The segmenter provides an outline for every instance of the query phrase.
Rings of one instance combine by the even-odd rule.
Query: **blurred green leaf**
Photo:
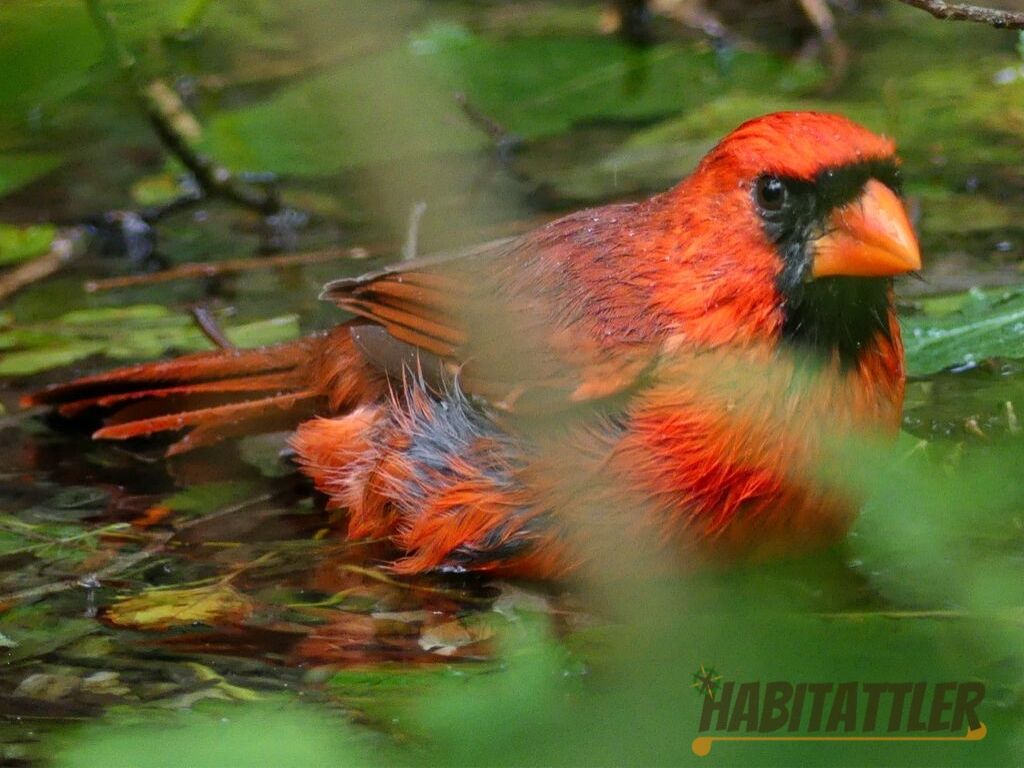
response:
[[[387,764],[386,752],[382,753],[380,740],[355,730],[343,719],[322,710],[285,701],[277,705],[250,705],[246,708],[219,706],[212,714],[184,713],[165,726],[118,726],[86,727],[78,731],[52,763],[61,768],[97,768],[101,766],[130,765],[134,768],[178,767],[186,764],[191,768],[208,768],[272,766],[276,768],[336,768]]]
[[[19,226],[0,224],[0,266],[11,264],[27,260],[47,252],[56,233],[56,228],[51,225]]]
[[[404,52],[393,52],[361,61],[284,90],[261,104],[231,112],[218,113],[208,124],[202,146],[223,163],[238,170],[257,169],[300,175],[328,175],[342,169],[395,161],[417,155],[475,150],[484,146],[486,141],[458,112],[454,102],[447,111],[416,111],[411,108],[422,95],[413,77],[401,77],[402,68],[413,64]],[[392,113],[381,106],[380,84],[388,83],[388,98],[406,103],[408,112]]]
[[[4,43],[0,48],[0,70],[6,74],[0,81],[0,101],[15,114],[5,114],[6,119],[25,117],[34,106],[61,98],[88,83],[88,68],[95,64],[101,55],[101,43],[89,19],[84,3],[71,0],[56,0],[52,2],[13,2],[0,4],[0,29],[5,30]]]
[[[211,0],[185,0],[179,13],[176,22],[177,31],[182,32],[186,32],[191,30],[200,23],[204,13],[211,4]]]
[[[61,316],[60,323],[74,325],[93,325],[111,323],[151,320],[175,317],[174,313],[160,305],[146,304],[121,307],[103,307],[75,310],[69,312]],[[178,316],[179,321],[185,320],[185,316]]]
[[[20,660],[44,655],[99,630],[96,623],[88,619],[67,617],[54,612],[52,605],[41,603],[36,604],[18,606],[7,610],[3,615],[3,629],[8,642],[5,648],[0,651],[0,656],[7,665]]]
[[[714,54],[688,45],[667,44],[640,51],[610,38],[560,36],[491,41],[455,23],[431,24],[402,46],[340,66],[333,71],[288,88],[260,104],[216,115],[208,124],[206,147],[228,165],[239,169],[258,168],[303,175],[324,175],[348,168],[385,163],[416,155],[435,155],[476,150],[488,144],[480,129],[469,124],[450,94],[463,90],[472,105],[516,134],[529,139],[558,134],[583,121],[651,119],[700,104],[700,91],[686,86],[696,81],[710,88],[731,87],[758,93],[802,71],[762,53],[738,52],[728,76],[718,70]],[[812,68],[789,84],[792,89],[807,88],[819,81],[820,71]]]
[[[35,349],[5,353],[0,361],[0,375],[9,376],[23,376],[54,368],[62,367],[103,351],[106,346],[101,342],[71,341],[54,345],[43,349]]]
[[[0,50],[0,70],[6,74],[0,81],[0,104],[28,110],[34,105],[47,105],[68,96],[97,78],[93,68],[105,55],[100,38],[88,14],[86,4],[77,0],[20,0],[0,4],[0,28],[5,32]],[[157,34],[173,29],[189,0],[103,0],[101,7],[111,15],[121,36],[130,46],[151,39]],[[109,67],[99,76],[117,78],[113,67]]]
[[[60,165],[63,161],[63,157],[55,153],[29,153],[0,153],[0,196],[5,195],[45,175]]]
[[[156,357],[170,350],[195,351],[210,348],[210,343],[190,317],[158,305],[136,305],[125,307],[109,307],[72,311],[52,321],[19,325],[15,321],[0,330],[0,350],[6,350],[0,360],[0,375],[26,375],[69,364],[94,354],[103,354],[114,359],[125,360]],[[243,347],[269,345],[292,339],[299,335],[298,319],[294,314],[226,327],[225,333],[232,342]]]

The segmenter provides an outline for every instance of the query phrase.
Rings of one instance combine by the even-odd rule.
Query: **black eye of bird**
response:
[[[784,182],[776,176],[767,175],[759,178],[756,183],[755,190],[755,200],[761,210],[767,212],[775,212],[782,209],[788,199],[788,190]]]

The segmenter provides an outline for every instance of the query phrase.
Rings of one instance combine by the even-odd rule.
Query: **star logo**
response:
[[[699,670],[693,673],[693,680],[691,687],[697,691],[699,695],[714,699],[720,687],[721,675],[717,673],[713,667],[707,668],[702,664]]]

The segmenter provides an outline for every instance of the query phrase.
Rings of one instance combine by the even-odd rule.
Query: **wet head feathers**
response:
[[[697,170],[698,175],[714,169],[716,173],[729,173],[737,180],[751,180],[761,174],[770,173],[801,181],[812,181],[824,170],[881,161],[892,162],[895,158],[895,145],[890,139],[878,135],[840,115],[811,112],[779,112],[756,118],[741,125],[709,152]]]

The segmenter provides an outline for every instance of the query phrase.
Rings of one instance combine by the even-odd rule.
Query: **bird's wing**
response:
[[[601,272],[600,237],[585,246],[568,239],[560,226],[544,228],[539,235],[497,241],[465,251],[397,264],[359,277],[337,280],[326,285],[321,296],[374,325],[354,328],[354,337],[368,359],[390,373],[424,357],[458,371],[461,384],[468,392],[488,398],[494,405],[522,412],[558,410],[622,394],[633,388],[658,356],[658,335],[636,323],[644,318],[643,293],[608,287],[618,279]]]
[[[356,277],[339,279],[324,285],[320,298],[334,303],[352,313],[384,327],[393,338],[445,359],[457,358],[457,352],[466,342],[465,332],[459,321],[460,314],[466,310],[468,302],[476,300],[479,291],[457,279],[470,270],[479,271],[483,264],[477,263],[497,258],[514,244],[515,239],[502,239],[469,249],[401,262]]]

